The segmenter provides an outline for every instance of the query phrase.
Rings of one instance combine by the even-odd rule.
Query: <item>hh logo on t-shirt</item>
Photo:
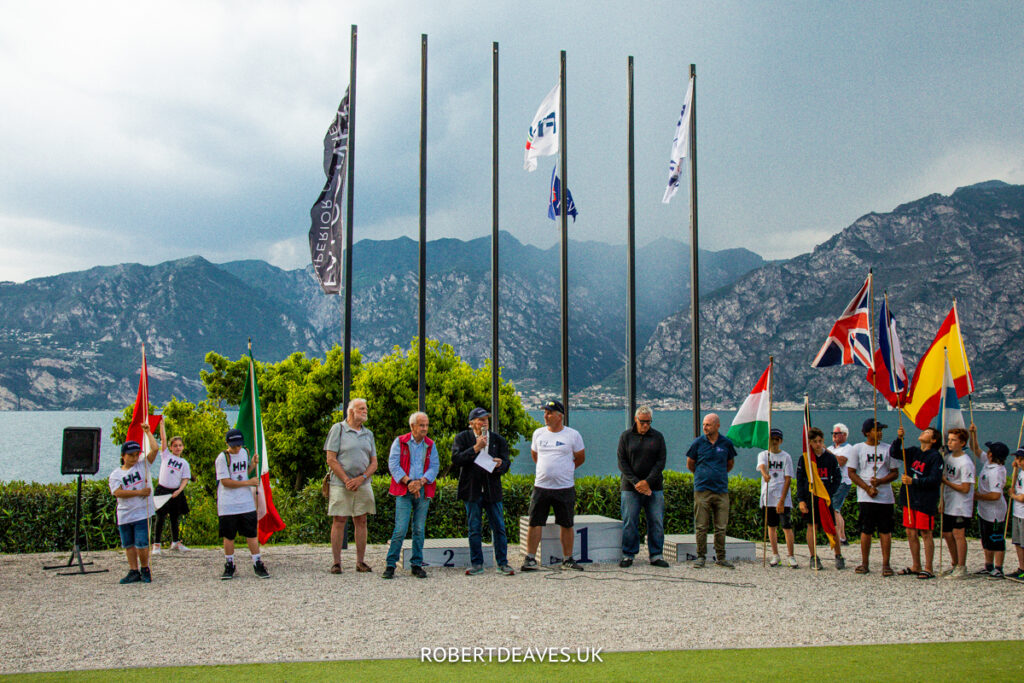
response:
[[[136,471],[128,475],[129,476],[122,477],[123,486],[126,488],[132,485],[141,481],[142,479],[141,475]]]
[[[880,464],[885,462],[887,456],[880,452],[878,453],[870,452],[865,455],[865,461],[870,464],[876,463]]]
[[[168,469],[175,470],[182,470],[184,463],[180,460],[176,460],[173,458],[168,458],[167,465]]]
[[[946,472],[947,478],[957,474],[957,468],[953,465],[946,465]]]
[[[784,470],[784,462],[780,460],[778,461],[770,460],[768,466],[769,470],[777,470],[781,471]]]
[[[247,465],[246,461],[242,460],[243,461],[231,462],[231,469],[233,473],[241,472],[247,470]]]

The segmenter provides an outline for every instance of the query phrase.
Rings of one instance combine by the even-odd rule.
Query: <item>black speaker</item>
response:
[[[93,427],[66,427],[63,431],[63,439],[61,469],[61,475],[95,475],[99,470],[99,461],[101,434],[101,429]]]

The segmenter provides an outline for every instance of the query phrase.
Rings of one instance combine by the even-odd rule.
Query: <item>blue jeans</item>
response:
[[[844,502],[851,488],[852,484],[840,484],[835,494],[832,498],[832,507],[835,512],[840,512]]]
[[[633,491],[621,491],[621,512],[623,520],[622,543],[622,551],[624,556],[631,558],[637,554],[640,540],[638,531],[641,508],[645,511],[648,535],[649,558],[652,562],[662,558],[664,538],[664,491],[655,491],[649,496]]]
[[[415,498],[411,493],[396,497],[395,524],[386,561],[387,567],[395,567],[398,562],[403,542],[409,527],[410,519],[412,517],[412,549],[411,566],[423,566],[423,549],[426,518],[430,501],[422,492],[419,498]]]
[[[121,544],[123,548],[135,547],[138,548],[146,548],[149,546],[148,535],[148,519],[143,519],[137,521],[119,525],[118,528],[121,540]]]
[[[486,510],[489,524],[492,534],[494,555],[498,568],[507,564],[507,540],[503,515],[503,505],[501,501],[495,502],[478,501],[465,501],[468,524],[468,536],[471,566],[482,566],[484,561],[481,538],[482,526],[482,511]]]

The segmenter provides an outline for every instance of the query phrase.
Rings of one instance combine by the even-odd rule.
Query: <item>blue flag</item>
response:
[[[556,173],[557,166],[552,170],[552,176],[548,212],[548,217],[552,220],[561,215],[561,203],[560,180]],[[570,191],[566,187],[567,203],[567,215],[571,216],[574,223],[578,213],[572,196]]]

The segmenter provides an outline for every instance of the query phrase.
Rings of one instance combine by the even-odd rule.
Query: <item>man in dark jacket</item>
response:
[[[648,534],[647,543],[651,565],[664,568],[669,566],[662,556],[664,539],[664,501],[662,473],[666,462],[666,448],[663,435],[651,427],[652,411],[649,407],[644,406],[637,409],[632,427],[621,434],[618,445],[618,464],[621,474],[621,508],[623,520],[622,545],[623,558],[620,562],[620,567],[630,567],[639,549],[639,537],[638,528],[641,508],[645,511]]]
[[[507,541],[503,513],[501,476],[510,468],[509,450],[506,440],[496,433],[489,430],[489,412],[483,408],[477,407],[470,412],[468,429],[458,434],[453,441],[452,468],[458,475],[458,498],[464,501],[467,513],[471,568],[466,571],[467,575],[483,574],[483,557],[481,537],[482,525],[482,511],[486,511],[492,535],[495,559],[499,571],[507,576],[515,573],[507,563]]]
[[[903,476],[899,502],[903,507],[903,524],[906,529],[912,558],[912,566],[899,571],[900,575],[915,575],[920,579],[934,578],[932,562],[934,554],[933,532],[937,511],[944,465],[942,457],[938,449],[940,440],[939,431],[933,427],[925,428],[918,438],[921,447],[903,448],[904,429],[900,427],[897,432],[898,438],[891,445],[890,453],[897,459],[905,457],[906,471]],[[923,542],[925,553],[925,563],[922,569],[919,537]]]
[[[834,512],[831,505],[824,506],[818,505],[818,496],[814,495],[810,488],[807,466],[808,458],[805,454],[799,461],[797,468],[797,497],[799,509],[807,526],[807,543],[811,557],[810,568],[819,570],[824,568],[816,552],[817,517],[821,512],[823,507],[832,520],[833,526],[835,521]],[[838,461],[835,455],[825,448],[823,431],[816,427],[808,429],[808,442],[816,461],[817,472],[830,498],[835,494],[842,482]],[[845,567],[845,560],[841,553],[841,545],[835,537],[835,566],[838,571]]]

